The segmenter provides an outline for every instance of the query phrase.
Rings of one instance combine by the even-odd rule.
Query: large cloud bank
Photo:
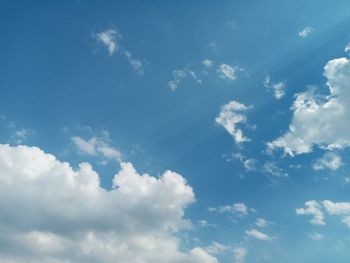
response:
[[[198,247],[186,250],[180,250],[181,243],[174,233],[188,226],[189,222],[184,219],[184,209],[195,200],[193,191],[182,176],[168,170],[159,178],[138,174],[131,163],[121,163],[121,169],[113,181],[113,189],[108,191],[100,187],[98,175],[88,163],[82,163],[76,172],[68,163],[60,161],[36,147],[0,145],[0,262],[5,263],[96,263],[123,262],[140,263],[217,263],[217,259]]]

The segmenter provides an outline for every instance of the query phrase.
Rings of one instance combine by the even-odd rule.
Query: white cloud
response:
[[[226,79],[235,80],[237,76],[236,77],[237,70],[241,70],[237,67],[233,67],[227,64],[221,64],[218,69],[219,74],[221,78]]]
[[[182,69],[173,71],[173,78],[172,80],[168,82],[168,88],[173,91],[177,89],[180,83],[188,76],[192,77],[193,81],[194,79],[197,84],[202,84],[202,80],[198,77],[197,76],[195,72],[186,68]]]
[[[282,148],[286,154],[292,155],[312,152],[314,145],[328,149],[344,148],[350,145],[350,111],[350,91],[349,87],[350,79],[350,61],[346,58],[340,58],[329,61],[324,68],[324,75],[327,79],[330,95],[326,96],[318,95],[314,89],[310,89],[305,92],[297,94],[294,102],[293,109],[294,110],[292,120],[288,130],[285,134],[273,141],[267,144],[269,149]]]
[[[106,47],[108,51],[110,56],[111,56],[116,52],[118,51],[119,47],[117,40],[121,38],[121,35],[114,29],[109,29],[102,32],[93,35],[95,39]]]
[[[323,239],[324,236],[316,232],[314,233],[309,234],[309,237],[314,240],[319,240]]]
[[[276,99],[280,99],[285,96],[285,91],[286,84],[284,82],[280,82],[276,83],[271,82],[270,76],[266,76],[264,83],[264,87],[268,88],[269,89],[273,90],[274,94],[274,96]]]
[[[247,255],[247,249],[243,247],[238,247],[234,249],[234,263],[244,263]]]
[[[330,152],[326,152],[321,158],[317,159],[313,165],[313,169],[316,170],[321,170],[325,169],[336,170],[342,166],[343,165],[342,158],[338,155],[334,153]]]
[[[116,149],[111,146],[110,145],[110,141],[108,132],[104,131],[101,137],[94,136],[91,138],[87,140],[85,140],[78,136],[72,137],[71,139],[81,153],[84,154],[92,156],[101,156],[108,159],[116,160],[120,162],[122,156],[120,152]]]
[[[132,67],[135,71],[136,72],[140,75],[144,75],[144,66],[142,62],[142,61],[134,57],[133,56],[129,51],[124,51],[124,53],[128,61]]]
[[[243,104],[236,101],[230,101],[230,102],[221,107],[221,110],[218,116],[216,117],[215,122],[223,126],[230,135],[232,135],[236,143],[238,144],[246,141],[250,141],[251,140],[245,137],[244,136],[242,130],[236,127],[238,123],[239,124],[242,123],[246,123],[247,119],[246,115],[245,114],[246,111],[252,107],[245,106],[244,104]]]
[[[314,30],[314,28],[310,26],[305,27],[302,31],[301,30],[298,34],[301,38],[305,38],[309,36]]]
[[[214,212],[221,213],[225,213],[227,212],[237,214],[241,216],[249,215],[248,214],[248,207],[243,203],[236,203],[232,205],[230,205],[220,206],[216,208],[214,207],[208,207],[209,211]]]
[[[270,237],[266,234],[259,231],[255,229],[251,229],[246,231],[245,232],[248,237],[252,237],[260,240],[266,241],[270,241],[271,239],[271,237]]]
[[[316,201],[314,200],[310,200],[305,203],[305,208],[300,208],[296,209],[297,216],[298,215],[312,215],[313,217],[310,221],[311,224],[318,225],[325,225],[325,221],[324,215],[321,209],[322,208],[320,204]]]
[[[0,211],[5,216],[0,217],[0,243],[5,245],[0,247],[0,261],[22,263],[61,263],[74,262],[79,263],[114,262],[173,263],[218,263],[217,259],[210,255],[202,248],[196,247],[189,250],[180,249],[181,240],[173,233],[187,227],[190,223],[184,218],[185,208],[196,200],[193,191],[182,176],[168,170],[158,178],[145,174],[141,175],[136,171],[131,163],[121,163],[121,169],[113,180],[113,188],[109,190],[101,189],[99,176],[88,163],[81,163],[78,170],[74,170],[68,163],[60,161],[36,147],[0,145]]]
[[[208,69],[212,67],[214,64],[214,62],[212,60],[208,59],[204,59],[202,62],[203,66]]]
[[[258,218],[255,223],[255,225],[257,225],[259,227],[266,227],[268,223],[265,219],[262,218]]]

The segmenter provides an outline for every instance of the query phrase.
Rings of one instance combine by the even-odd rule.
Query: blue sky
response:
[[[0,1],[0,25],[2,36],[0,43],[1,92],[0,103],[0,201],[0,261],[8,263],[37,262],[161,262],[165,263],[260,262],[348,262],[350,239],[349,153],[350,139],[350,92],[350,34],[348,30],[350,19],[350,6],[349,2],[268,0],[258,1],[87,1]]]

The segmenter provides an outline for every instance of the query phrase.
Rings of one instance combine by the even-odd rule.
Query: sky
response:
[[[163,263],[260,263],[330,262],[347,263],[350,256],[350,68],[350,3],[346,1],[305,0],[149,1],[91,1],[85,0],[39,1],[30,0],[20,1],[0,0],[0,255],[1,263],[96,263],[100,262]]]

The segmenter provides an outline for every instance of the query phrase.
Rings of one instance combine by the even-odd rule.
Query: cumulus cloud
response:
[[[305,203],[305,208],[300,208],[296,209],[297,216],[298,215],[311,215],[312,217],[312,219],[310,221],[311,224],[318,225],[325,225],[325,221],[324,215],[321,209],[322,209],[321,205],[316,201],[314,200],[310,200]]]
[[[201,84],[202,82],[202,81],[196,74],[193,70],[190,70],[186,68],[182,69],[173,71],[173,78],[172,80],[168,82],[168,88],[173,91],[177,89],[181,82],[188,76],[190,76],[197,84]]]
[[[251,140],[247,138],[243,135],[243,131],[239,128],[237,128],[237,125],[241,123],[246,123],[247,119],[246,115],[245,114],[246,111],[252,107],[250,107],[245,105],[239,102],[233,100],[221,107],[221,110],[218,116],[216,117],[215,122],[220,125],[224,127],[229,134],[232,135],[236,143],[237,144],[248,141],[250,141]]]
[[[140,175],[130,163],[121,163],[121,170],[114,177],[112,190],[106,190],[100,187],[99,176],[88,163],[82,163],[76,171],[68,163],[60,161],[36,147],[0,145],[0,208],[2,216],[0,216],[0,244],[0,262],[33,263],[64,263],[71,262],[82,263],[111,262],[160,263],[218,263],[217,259],[206,252],[202,247],[185,250],[180,249],[181,240],[173,234],[189,226],[189,222],[184,218],[185,208],[196,200],[193,191],[182,176],[172,171],[167,171],[157,178],[146,174]]]
[[[321,158],[317,159],[313,165],[313,169],[316,170],[320,170],[329,169],[334,171],[335,170],[339,169],[343,164],[341,156],[331,152],[326,152]]]
[[[237,76],[237,70],[241,70],[240,68],[231,66],[232,65],[225,64],[221,64],[218,68],[217,70],[219,74],[220,78],[232,80],[235,80]]]
[[[250,237],[261,240],[266,241],[270,241],[271,239],[271,237],[266,234],[259,231],[255,229],[251,229],[246,231],[245,232],[248,237]]]
[[[300,30],[298,34],[301,38],[305,38],[309,36],[314,30],[314,28],[310,26],[305,27],[301,32]]]
[[[78,136],[75,136],[71,138],[72,141],[81,153],[86,155],[95,156],[101,156],[108,159],[120,161],[122,156],[120,152],[115,148],[111,146],[110,145],[110,141],[108,132],[104,131],[101,137],[94,136],[90,139],[86,140]]]
[[[117,40],[121,38],[121,36],[116,29],[108,29],[104,31],[96,34],[93,34],[94,38],[100,43],[104,45],[107,49],[109,53],[110,57],[111,56],[116,52],[118,51],[119,47]]]
[[[285,134],[273,141],[267,144],[268,148],[271,150],[278,148],[282,148],[287,155],[294,156],[295,154],[310,153],[315,145],[329,150],[344,148],[350,146],[350,124],[348,120],[350,119],[350,91],[349,87],[350,79],[350,61],[346,58],[340,58],[329,61],[324,68],[324,75],[327,79],[327,83],[330,95],[318,95],[315,89],[310,89],[305,92],[297,94],[292,108],[294,112],[289,129]]]
[[[277,99],[281,99],[285,94],[285,89],[286,85],[285,82],[281,82],[275,83],[271,82],[270,76],[266,76],[264,83],[264,87],[265,87],[268,89],[273,91],[274,93],[274,97]]]
[[[244,263],[247,255],[247,249],[243,247],[238,247],[234,249],[234,263]]]
[[[248,215],[248,207],[243,203],[234,203],[236,204],[216,207],[210,207],[208,208],[210,212],[225,213],[230,213],[237,214],[241,216],[245,216]]]

